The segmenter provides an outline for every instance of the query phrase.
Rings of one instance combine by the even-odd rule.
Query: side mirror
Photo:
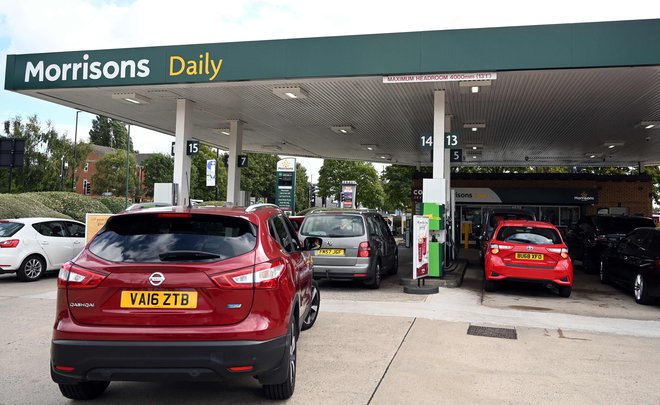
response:
[[[321,248],[322,244],[322,239],[317,237],[307,237],[304,241],[304,249],[309,251],[313,250],[317,250]]]

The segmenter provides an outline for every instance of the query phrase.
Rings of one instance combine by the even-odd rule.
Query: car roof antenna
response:
[[[190,194],[191,194],[190,183],[188,172],[186,170],[186,179],[188,191],[188,208],[191,209],[192,207],[192,202]]]

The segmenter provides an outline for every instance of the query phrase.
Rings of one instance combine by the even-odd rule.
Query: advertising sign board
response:
[[[429,272],[429,218],[421,215],[414,215],[413,218],[413,270],[413,279],[427,277]]]

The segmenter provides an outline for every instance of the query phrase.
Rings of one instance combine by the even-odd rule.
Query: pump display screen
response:
[[[278,186],[287,187],[289,187],[293,186],[293,172],[280,172],[282,173],[278,173]]]

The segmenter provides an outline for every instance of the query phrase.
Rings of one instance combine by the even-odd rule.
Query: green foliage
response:
[[[309,207],[309,194],[311,183],[308,182],[308,178],[306,170],[300,163],[296,163],[296,191],[294,212],[300,209]]]
[[[5,219],[9,218],[42,217],[71,218],[50,208],[38,201],[31,198],[27,198],[24,194],[0,194],[0,218]]]
[[[660,205],[660,166],[647,166],[643,169],[645,173],[651,176],[652,180],[652,197],[655,205]]]
[[[353,161],[343,161],[326,159],[323,165],[319,171],[319,192],[322,197],[332,196],[338,199],[341,191],[341,182],[345,180],[354,180],[357,184],[357,193],[356,200],[358,205],[362,205],[368,208],[382,208],[384,199],[384,192],[375,169],[370,163]]]
[[[111,192],[116,196],[126,195],[126,177],[127,171],[126,158],[127,154],[125,150],[117,150],[117,151],[105,154],[96,164],[96,172],[92,177],[92,186],[95,194],[100,194],[104,192]],[[134,154],[129,153],[128,184],[128,191],[134,191],[137,183],[137,168]]]
[[[21,194],[21,197],[28,200],[37,202],[44,205],[50,209],[79,221],[85,222],[86,213],[111,213],[111,211],[100,201],[90,197],[70,192],[33,192]]]
[[[252,196],[258,200],[265,197],[269,202],[275,202],[276,177],[277,163],[280,159],[276,155],[252,153],[248,153],[248,167],[241,169],[241,189],[250,191]]]
[[[92,128],[89,132],[90,140],[92,144],[126,150],[126,143],[128,138],[128,131],[126,126],[123,122],[98,115],[92,122]],[[129,140],[130,144],[129,147],[131,151],[133,148],[132,140]]]
[[[395,210],[412,211],[412,178],[416,168],[412,166],[390,165],[384,171],[381,176],[385,198],[384,201],[384,207],[389,213]]]
[[[190,197],[194,199],[200,199],[205,201],[210,200],[216,200],[216,188],[217,190],[217,199],[222,200],[226,198],[227,178],[227,172],[222,162],[222,154],[220,161],[216,163],[217,171],[216,186],[212,187],[206,186],[206,170],[207,160],[217,159],[217,152],[206,145],[201,144],[200,149],[198,154],[192,156],[191,169],[192,175],[190,184],[191,188]]]
[[[21,139],[25,140],[24,167],[12,169],[12,192],[70,190],[71,184],[67,179],[71,176],[73,164],[73,143],[64,136],[60,136],[48,121],[44,127],[36,115],[29,117],[27,121],[22,120],[20,116],[13,118],[5,129],[5,135],[10,138]],[[10,168],[1,168],[0,173],[0,190],[5,191],[9,189],[8,181]]]
[[[116,197],[113,196],[109,197],[102,197],[98,199],[110,212],[114,214],[118,213],[122,211],[126,208],[126,201],[125,197]],[[129,206],[131,203],[129,200]]]
[[[154,153],[146,157],[142,163],[145,175],[144,184],[146,187],[146,195],[153,197],[154,187],[154,183],[172,183],[173,181],[174,160],[172,156],[160,153]]]

